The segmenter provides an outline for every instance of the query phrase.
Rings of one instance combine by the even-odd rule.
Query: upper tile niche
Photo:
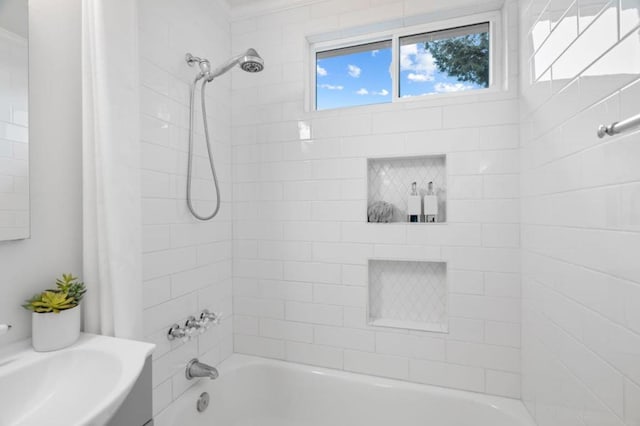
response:
[[[447,210],[446,212],[447,186],[446,155],[431,155],[424,156],[389,158],[371,158],[367,159],[368,200],[367,207],[371,206],[374,202],[383,201],[394,206],[391,222],[400,223],[409,223],[407,208],[408,198],[412,191],[412,183],[416,181],[417,191],[422,204],[425,195],[427,195],[429,182],[433,182],[434,192],[438,200],[438,213],[435,219],[435,223],[446,223]],[[427,224],[434,224],[427,222],[421,217],[418,223]],[[421,209],[424,213],[424,203]]]

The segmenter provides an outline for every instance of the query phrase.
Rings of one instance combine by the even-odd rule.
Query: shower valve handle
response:
[[[200,317],[207,325],[205,326],[209,327],[211,323],[214,324],[218,325],[222,316],[222,314],[221,313],[217,313],[211,312],[207,309],[204,309],[201,314]]]
[[[172,341],[176,339],[181,339],[188,338],[186,328],[182,327],[177,324],[173,324],[170,328],[167,334],[167,336],[168,340]]]

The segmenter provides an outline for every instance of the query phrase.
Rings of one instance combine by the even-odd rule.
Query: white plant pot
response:
[[[42,352],[52,351],[61,349],[71,345],[79,338],[81,321],[81,309],[79,304],[77,307],[55,313],[32,313],[32,345],[35,351]]]

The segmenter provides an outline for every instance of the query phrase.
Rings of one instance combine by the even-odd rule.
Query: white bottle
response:
[[[413,181],[412,186],[412,192],[408,197],[407,214],[409,217],[409,222],[418,222],[420,217],[422,213],[421,199],[417,191],[417,183]]]
[[[434,190],[433,186],[433,182],[428,182],[428,188],[427,195],[424,196],[424,213],[426,217],[426,222],[437,222],[438,208],[438,198]]]

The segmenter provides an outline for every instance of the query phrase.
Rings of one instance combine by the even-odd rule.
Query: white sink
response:
[[[131,390],[143,368],[146,358],[155,349],[153,344],[82,333],[80,340],[70,347],[54,352],[34,352],[28,340],[13,344],[0,351],[0,425],[7,426],[14,425],[19,426],[42,425],[57,426],[104,425],[117,410]]]

